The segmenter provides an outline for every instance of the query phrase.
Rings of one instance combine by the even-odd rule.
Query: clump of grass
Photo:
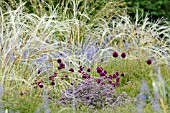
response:
[[[127,15],[119,16],[119,18],[117,19],[111,19],[110,21],[106,21],[103,19],[96,20],[96,22],[95,26],[98,26],[94,29],[94,34],[96,38],[100,37],[101,41],[101,43],[105,43],[105,46],[113,46],[119,50],[121,52],[125,51],[129,54],[129,58],[133,59],[142,58],[142,59],[148,57],[158,61],[157,63],[166,63],[166,65],[169,58],[170,51],[169,48],[169,31],[170,31],[168,23],[164,19],[160,19],[155,22],[150,22],[147,16],[144,18],[140,18],[140,17],[137,12],[135,22],[131,21],[130,17]]]

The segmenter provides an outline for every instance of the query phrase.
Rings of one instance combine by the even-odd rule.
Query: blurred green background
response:
[[[162,17],[170,19],[170,0],[125,0],[127,4],[129,10],[129,14],[133,16],[136,9],[136,7],[139,11],[140,12],[144,11],[144,15],[146,15],[146,13],[150,13],[150,17],[154,20],[159,19],[157,18],[162,18]]]

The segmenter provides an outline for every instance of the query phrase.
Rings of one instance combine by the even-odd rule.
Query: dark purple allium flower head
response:
[[[68,76],[66,73],[65,77],[67,78]]]
[[[45,86],[41,83],[43,82],[38,82],[38,86],[41,88],[43,88]]]
[[[102,71],[106,74],[107,74],[107,71],[106,70]]]
[[[58,70],[62,69],[59,65]]]
[[[85,67],[81,66],[79,68],[82,72],[84,68]]]
[[[148,65],[152,64],[152,60],[150,59],[149,59],[146,61]]]
[[[53,80],[55,78],[53,76],[49,76],[49,80]]]
[[[57,76],[57,72],[54,72],[53,77],[56,77]]]
[[[49,84],[54,85],[55,85],[55,82],[53,81]]]
[[[124,74],[123,72],[121,75],[122,77],[126,75]]]
[[[38,70],[38,74],[40,74],[41,70]]]
[[[90,79],[91,77],[89,74],[87,78]]]
[[[37,82],[38,85],[42,83],[43,82]]]
[[[115,50],[112,55],[114,56],[112,57],[116,57],[114,58],[118,57],[118,54]]]
[[[89,68],[88,67],[87,72],[90,72],[92,70]]]
[[[106,76],[106,75],[103,71],[102,73],[101,71],[100,76]]]
[[[101,85],[105,85],[104,81],[103,83],[102,81]]]
[[[101,83],[101,79],[97,79],[97,83],[100,84]]]
[[[70,72],[74,72],[74,69],[72,68],[69,69]]]
[[[113,85],[115,88],[115,82],[112,82],[111,85]]]
[[[118,82],[116,82],[116,86],[119,87],[120,85],[120,83]]]
[[[85,79],[88,77],[86,76],[88,75],[84,74],[83,73],[82,78],[86,78]]]
[[[116,83],[120,81],[120,78],[118,76],[116,79]]]
[[[59,64],[63,62],[62,61],[61,59],[57,59],[57,61]]]
[[[69,84],[74,85],[74,83],[72,82]]]
[[[108,80],[108,83],[111,84],[112,84],[112,80]]]
[[[100,74],[103,70],[103,68],[99,66],[99,67],[96,68],[97,72]]]
[[[62,78],[61,76],[61,80],[64,80],[63,76]]]
[[[80,73],[83,71],[79,70],[77,71]]]
[[[60,67],[63,68],[65,68],[65,64],[64,63],[60,63]]]
[[[118,77],[119,76],[119,72],[118,71],[115,73]]]
[[[108,76],[109,79],[112,79],[113,77],[110,73]]]
[[[126,57],[126,53],[124,52],[122,52],[121,57],[124,58]]]
[[[117,75],[115,74],[113,74],[113,78],[117,78]]]

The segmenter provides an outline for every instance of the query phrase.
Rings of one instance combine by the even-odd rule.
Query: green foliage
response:
[[[164,17],[170,19],[170,1],[168,0],[124,0],[128,3],[129,11],[130,14],[133,15],[135,14],[136,8],[141,12],[142,11],[144,11],[144,15],[145,14],[149,12],[150,13],[152,18],[151,19],[155,20],[159,18]]]

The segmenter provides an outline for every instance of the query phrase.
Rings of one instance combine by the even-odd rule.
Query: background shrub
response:
[[[134,16],[135,15],[136,7],[140,12],[143,11],[144,11],[145,16],[146,14],[147,13],[149,12],[150,13],[152,18],[149,18],[155,20],[159,18],[164,17],[170,19],[170,1],[168,0],[124,0],[127,2],[129,9],[129,14]]]

